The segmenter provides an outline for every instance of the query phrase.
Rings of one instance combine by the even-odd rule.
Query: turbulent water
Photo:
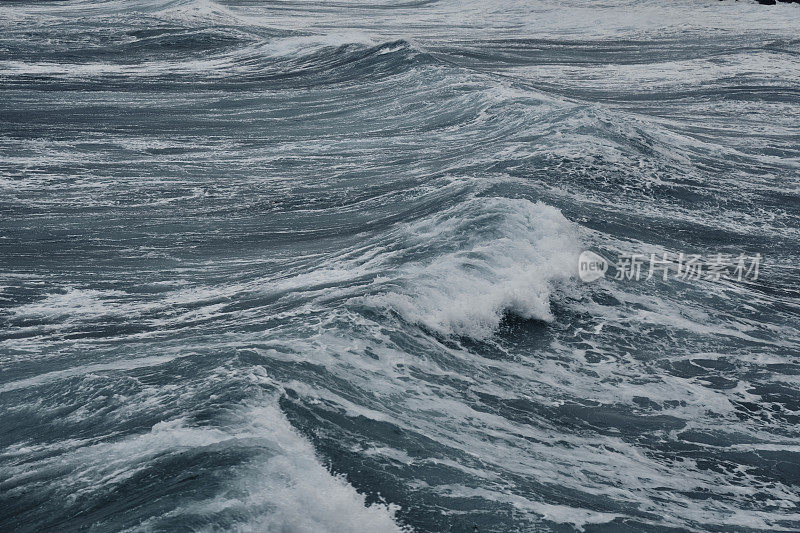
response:
[[[0,531],[280,531],[285,532],[776,531],[800,528],[800,6],[692,0],[331,2],[231,0],[18,1],[0,6]],[[577,255],[589,248],[612,260],[624,253],[763,255],[758,279],[604,279],[585,284],[577,278]]]

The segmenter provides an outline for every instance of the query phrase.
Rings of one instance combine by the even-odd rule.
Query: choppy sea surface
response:
[[[494,0],[350,1],[150,0],[21,2],[0,5],[0,531],[508,532],[513,531],[798,531],[800,523],[800,6],[692,0]],[[623,253],[762,254],[759,278],[752,280],[612,279],[583,283],[576,276],[577,256],[587,248],[611,258]]]

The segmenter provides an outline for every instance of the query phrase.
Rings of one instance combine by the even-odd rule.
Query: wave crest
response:
[[[425,249],[445,251],[431,258],[405,264],[388,284],[391,288],[365,298],[368,305],[396,312],[406,320],[445,335],[465,336],[480,339],[491,336],[505,313],[512,313],[523,318],[551,321],[553,317],[550,308],[551,282],[571,276],[579,253],[579,241],[576,230],[557,208],[521,199],[497,198],[475,198],[421,221],[405,226],[403,231],[413,250],[424,255]]]

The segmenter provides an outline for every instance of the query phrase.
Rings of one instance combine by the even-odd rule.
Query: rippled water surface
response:
[[[326,2],[234,0],[20,1],[0,5],[0,531],[222,531],[342,532],[675,531],[797,531],[800,522],[800,6],[691,0]],[[585,248],[613,257],[623,253],[762,254],[757,280],[602,280],[586,285],[576,277],[577,256]]]

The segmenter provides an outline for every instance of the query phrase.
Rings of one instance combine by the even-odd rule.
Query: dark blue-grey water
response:
[[[542,0],[437,0],[413,2],[201,0],[17,1],[0,5],[0,531],[278,531],[283,532],[800,531],[800,6],[693,0]],[[577,258],[583,249],[611,258],[634,253],[762,256],[758,279],[578,279]]]

